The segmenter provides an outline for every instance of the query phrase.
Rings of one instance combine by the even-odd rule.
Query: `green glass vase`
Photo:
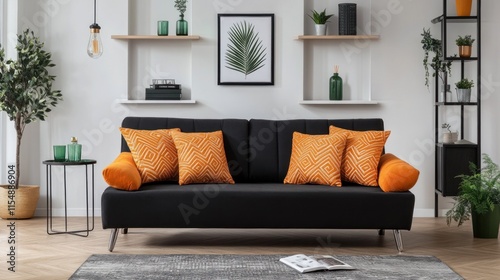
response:
[[[179,36],[187,36],[188,34],[188,23],[185,19],[184,21],[184,16],[185,15],[181,14],[179,19],[176,24],[176,35]]]
[[[329,86],[329,99],[332,100],[342,100],[343,98],[343,83],[342,79],[338,74],[336,71],[330,79]]]

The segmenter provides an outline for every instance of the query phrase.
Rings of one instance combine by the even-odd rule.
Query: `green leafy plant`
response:
[[[455,84],[458,89],[471,89],[474,85],[474,84],[473,80],[469,80],[466,78],[463,79],[456,83]]]
[[[307,15],[316,23],[314,24],[323,24],[327,23],[331,16],[332,18],[333,14],[327,15],[326,14],[326,7],[323,12],[318,13],[317,11],[313,10],[312,11],[312,17],[311,15]]]
[[[183,16],[186,10],[186,6],[187,0],[175,0],[174,3],[174,7],[180,12],[181,16]]]
[[[245,78],[252,73],[265,66],[266,55],[264,46],[263,46],[262,41],[259,37],[259,33],[255,33],[253,24],[251,24],[244,21],[239,23],[235,23],[230,29],[228,33],[229,39],[228,49],[225,54],[225,59],[227,63],[226,68],[245,74]]]
[[[490,157],[486,154],[483,154],[483,159],[484,167],[479,170],[474,163],[470,163],[470,167],[472,175],[462,175],[458,176],[461,180],[459,187],[459,195],[453,199],[455,199],[453,207],[446,213],[447,219],[447,224],[450,225],[452,220],[458,223],[458,227],[470,218],[472,210],[479,214],[486,213],[493,210],[496,204],[500,204],[500,171],[498,165],[492,161]]]
[[[424,56],[423,63],[425,71],[425,85],[429,88],[429,67],[435,70],[431,77],[436,77],[436,73],[445,85],[446,84],[445,77],[451,76],[451,69],[452,61],[444,61],[442,50],[442,44],[441,40],[436,39],[432,37],[430,33],[430,29],[423,29],[421,44],[424,51]],[[429,62],[429,57],[431,53],[435,53],[433,57]]]
[[[44,45],[34,33],[28,29],[17,36],[17,60],[5,59],[5,51],[0,45],[0,110],[5,111],[9,117],[14,123],[17,135],[16,148],[16,178],[15,187],[19,188],[20,168],[20,147],[23,134],[26,125],[38,120],[44,121],[48,112],[62,99],[62,95],[59,90],[52,91],[52,83],[56,77],[49,74],[48,69],[55,66],[51,60],[51,54],[43,49]]]
[[[474,44],[475,39],[473,39],[472,40],[471,35],[467,35],[464,37],[460,36],[459,35],[457,40],[456,38],[456,45],[459,46],[472,46],[473,42]]]
[[[450,132],[448,133],[452,133],[451,129],[451,125],[447,123],[443,123],[442,126],[443,129],[446,129]]]

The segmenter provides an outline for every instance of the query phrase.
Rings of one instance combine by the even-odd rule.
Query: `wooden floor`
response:
[[[170,229],[133,229],[126,235],[120,234],[114,254],[290,254],[300,253],[313,254],[318,253],[323,254],[392,255],[397,254],[392,231],[388,231],[385,236],[378,236],[375,230],[265,230]],[[92,254],[108,254],[107,245],[110,231],[101,229],[100,219],[96,218],[96,228],[87,238],[70,235],[46,235],[46,218],[37,218],[30,220],[16,221],[16,272],[12,273],[7,270],[8,241],[5,232],[10,221],[0,220],[0,279],[68,279],[79,266]],[[406,255],[432,255],[439,258],[466,279],[500,279],[500,245],[498,239],[472,239],[470,222],[461,228],[447,227],[444,218],[415,218],[412,230],[403,234]],[[85,225],[83,218],[72,218],[71,227]],[[57,218],[58,223],[62,220]]]

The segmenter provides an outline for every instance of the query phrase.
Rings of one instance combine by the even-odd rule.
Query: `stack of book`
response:
[[[181,85],[179,84],[153,84],[149,87],[151,88],[146,88],[145,94],[146,92],[145,99],[148,100],[181,100],[182,92]]]

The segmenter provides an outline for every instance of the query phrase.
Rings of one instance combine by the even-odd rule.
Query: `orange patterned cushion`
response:
[[[378,186],[378,166],[383,150],[386,141],[390,134],[390,131],[353,131],[335,127],[330,125],[329,132],[334,135],[337,134],[347,135],[347,140],[342,163],[342,171],[341,169],[342,180],[368,186]]]
[[[379,176],[378,181],[381,188],[384,192],[394,192],[407,191],[411,189],[416,183],[418,179],[419,175],[419,171],[412,166],[408,163],[400,159],[392,154],[388,153],[383,155],[380,160],[379,167]]]
[[[112,187],[119,189],[131,191],[139,189],[141,185],[141,178],[134,161],[131,153],[127,152],[121,152],[115,160],[103,169],[102,174],[105,181]]]
[[[130,149],[135,162],[141,176],[142,183],[161,181],[177,180],[178,174],[178,164],[176,148],[171,136],[171,132],[181,130],[177,128],[173,129],[147,130],[138,130],[126,128],[119,128]]]
[[[294,132],[293,135],[292,150],[289,168],[286,176],[284,180],[284,184],[317,184],[333,186],[341,186],[341,178],[340,173],[341,163],[347,135],[310,135]]]
[[[235,184],[230,174],[225,152],[224,147],[222,130],[208,133],[192,133],[172,132],[172,136],[177,149],[179,164],[179,185],[183,185],[197,183],[226,183]]]

